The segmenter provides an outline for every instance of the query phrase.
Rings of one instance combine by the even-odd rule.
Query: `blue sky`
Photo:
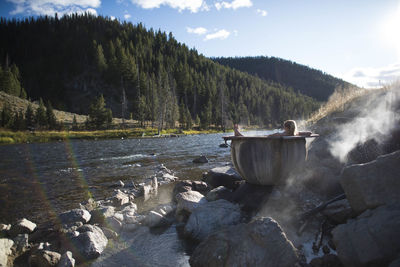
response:
[[[29,16],[62,14],[87,11],[100,15],[107,16],[136,23],[141,22],[147,27],[173,33],[176,39],[206,56],[274,56],[294,61],[317,69],[365,87],[371,87],[389,83],[400,76],[400,0],[355,0],[351,1],[341,0],[330,1],[312,0],[288,0],[272,1],[248,0],[99,0],[0,0],[0,16],[10,18],[20,18]]]

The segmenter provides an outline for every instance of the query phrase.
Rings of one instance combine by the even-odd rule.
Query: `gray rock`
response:
[[[29,262],[30,266],[50,267],[56,267],[59,262],[61,258],[60,254],[56,252],[45,250],[36,250],[29,258]]]
[[[201,156],[197,158],[193,159],[193,163],[208,163],[208,161],[207,157],[206,157],[202,155],[203,156]]]
[[[168,203],[166,204],[162,204],[157,206],[154,210],[156,212],[164,216],[166,216],[175,211],[176,209],[176,205],[172,203]]]
[[[244,180],[240,177],[240,176],[232,167],[228,166],[223,166],[225,167],[220,167],[214,168],[209,171],[208,172],[203,174],[203,181],[210,185],[214,188],[220,186],[224,186],[232,190],[233,190],[237,189],[240,184],[240,181]]]
[[[15,237],[20,234],[29,234],[33,232],[36,228],[36,224],[24,218],[20,220],[15,224],[13,225],[12,226],[8,233],[11,237]]]
[[[337,256],[338,255],[330,254],[329,254],[324,255],[324,256],[312,259],[309,265],[312,267],[344,267],[344,265],[342,264]]]
[[[114,216],[104,219],[107,226],[108,227],[117,232],[120,232],[122,229],[123,224],[122,221],[121,221]]]
[[[10,229],[11,229],[11,225],[9,223],[8,225],[4,224],[0,224],[0,238],[6,237],[9,234],[7,234]]]
[[[98,203],[92,198],[89,198],[87,201],[80,204],[82,209],[85,209],[90,212],[91,211],[98,207]]]
[[[91,217],[90,224],[102,224],[104,223],[106,218],[112,217],[115,213],[115,208],[111,206],[103,206],[91,211],[91,213],[90,211]]]
[[[28,249],[29,243],[29,235],[27,234],[20,234],[13,239],[13,240],[15,244],[16,248],[18,252],[23,252],[27,247]]]
[[[152,177],[154,178],[147,180],[143,186],[143,188],[144,200],[146,201],[152,197],[157,195],[158,193],[158,182],[156,177]]]
[[[398,256],[400,252],[400,204],[382,206],[373,210],[368,210],[363,213],[354,220],[349,220],[346,224],[342,224],[333,229],[332,233],[334,242],[338,256],[345,266],[386,266]]]
[[[114,206],[119,207],[124,205],[128,203],[129,203],[130,200],[129,195],[126,194],[119,190],[116,190],[114,194],[111,199],[112,202]]]
[[[60,214],[59,217],[62,223],[67,224],[78,222],[86,223],[90,221],[91,215],[87,210],[83,209],[74,209]]]
[[[75,265],[75,260],[72,255],[72,252],[68,251],[62,255],[58,264],[57,267],[74,267]]]
[[[191,213],[194,209],[207,202],[206,198],[200,193],[196,191],[187,191],[189,192],[184,192],[176,194],[177,206],[177,210],[176,212],[178,213],[182,211],[187,211],[185,212]]]
[[[163,215],[155,211],[150,211],[147,215],[145,219],[144,218],[143,223],[149,227],[158,227],[166,225],[168,225],[169,222],[168,221]]]
[[[128,206],[124,207],[121,211],[124,215],[128,214],[133,215],[137,212],[137,206],[136,204],[131,202]]]
[[[140,227],[140,224],[136,223],[127,223],[123,225],[122,231],[127,232],[132,232],[136,230]]]
[[[297,252],[293,244],[289,241],[277,222],[270,218],[259,218],[248,224],[241,224],[229,227],[211,234],[196,248],[191,257],[189,262],[192,267],[205,266],[209,267],[226,266],[254,266],[277,267],[293,267],[298,261],[298,257]]]
[[[400,258],[395,259],[397,260],[392,261],[388,267],[400,267]]]
[[[232,196],[232,191],[227,188],[223,186],[219,186],[211,190],[211,191],[207,193],[206,198],[209,201],[214,201],[220,199],[225,199],[229,200]]]
[[[372,209],[384,204],[396,203],[400,202],[400,181],[399,177],[400,169],[400,151],[398,151],[393,153],[379,157],[374,161],[364,164],[352,165],[344,168],[340,179],[340,182],[345,192],[350,204],[354,211],[358,214],[368,209]]]
[[[114,239],[114,240],[118,238],[118,233],[109,228],[105,227],[101,227],[102,230],[104,234],[107,238],[108,239]]]
[[[225,200],[221,199],[213,202],[206,203],[195,209],[190,216],[185,226],[184,230],[184,234],[194,239],[201,240],[205,239],[209,234],[213,232],[223,228],[229,225],[233,225],[239,223],[241,218],[240,207]]]
[[[76,256],[78,255],[83,257],[77,257],[78,262],[85,261],[96,258],[101,254],[106,247],[108,241],[102,230],[98,227],[93,225],[84,225],[78,229],[79,235],[71,239],[72,246],[68,249]]]
[[[355,216],[355,214],[350,205],[347,199],[343,199],[330,204],[322,211],[322,214],[329,218],[332,222],[339,224],[346,223],[347,219],[351,218]]]
[[[14,244],[13,240],[4,238],[0,238],[0,266],[2,267],[9,266],[7,265],[8,259],[8,255],[9,257],[12,253],[11,248]]]
[[[183,180],[175,184],[173,191],[173,196],[175,201],[176,200],[175,196],[179,193],[190,191],[197,191],[203,194],[207,193],[210,189],[206,182],[201,181]]]

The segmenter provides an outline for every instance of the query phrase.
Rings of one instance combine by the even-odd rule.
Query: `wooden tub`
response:
[[[232,136],[223,137],[225,141],[231,140],[231,153],[232,161],[236,169],[243,178],[249,183],[263,185],[271,185],[284,184],[292,171],[296,171],[303,166],[307,157],[306,142],[306,138],[314,138],[320,136],[316,134],[308,136]]]

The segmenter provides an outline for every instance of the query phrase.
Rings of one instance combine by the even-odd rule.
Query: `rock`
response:
[[[208,161],[207,157],[203,156],[200,156],[200,157],[193,159],[193,163],[208,163]]]
[[[56,252],[45,250],[38,250],[29,257],[29,265],[32,266],[48,267],[52,267],[57,266],[61,258],[60,254]]]
[[[12,225],[11,229],[8,232],[8,233],[11,237],[15,237],[20,234],[29,234],[33,232],[36,228],[36,224],[24,218],[20,220],[16,223],[17,224]]]
[[[103,224],[106,218],[112,217],[115,213],[115,208],[111,206],[104,206],[91,211],[91,217],[90,224]]]
[[[158,182],[156,177],[152,177],[154,178],[147,180],[143,186],[144,200],[145,201],[146,201],[152,197],[158,194]]]
[[[102,230],[98,227],[93,225],[84,225],[78,229],[79,235],[71,239],[71,246],[67,248],[76,256],[76,260],[79,262],[85,261],[96,258],[101,254],[106,247],[108,241]]]
[[[203,204],[207,202],[206,198],[200,193],[196,191],[187,191],[189,192],[184,192],[176,194],[177,204],[177,210],[176,212],[178,213],[182,211],[186,211],[190,213],[196,208]]]
[[[322,214],[327,217],[332,222],[339,224],[346,223],[347,219],[351,218],[355,216],[355,214],[350,205],[347,199],[343,199],[330,204],[322,211]]]
[[[342,264],[337,256],[338,255],[331,254],[327,254],[321,257],[312,259],[309,265],[312,267],[344,267],[344,265]]]
[[[127,214],[134,215],[137,211],[137,206],[136,204],[131,202],[128,206],[125,207],[121,210],[122,214],[126,215]]]
[[[225,143],[221,143],[219,146],[219,147],[224,148],[228,148],[229,146],[229,145]]]
[[[175,196],[179,193],[190,191],[197,191],[203,194],[209,191],[209,187],[208,187],[207,183],[206,183],[202,181],[182,180],[175,184],[173,191],[173,195],[175,200],[176,200]]]
[[[384,204],[396,203],[400,202],[400,181],[399,177],[400,169],[400,151],[398,151],[393,153],[378,157],[376,160],[365,164],[352,165],[344,168],[340,178],[340,182],[345,192],[349,202],[354,211],[358,214],[368,209],[372,209]]]
[[[19,234],[18,236],[13,239],[14,243],[16,247],[17,252],[23,252],[27,247],[28,249],[29,243],[29,235],[27,234]]]
[[[9,223],[8,225],[4,224],[0,224],[0,238],[6,237],[9,234],[7,234],[10,229],[11,229],[11,225]]]
[[[271,193],[273,192],[273,186],[269,186],[255,185],[247,183],[242,183],[238,189],[233,192],[232,197],[232,201],[239,204],[242,210],[247,212],[254,213],[258,212],[264,205],[266,201],[268,201]]]
[[[86,223],[90,221],[91,215],[87,210],[81,209],[74,209],[60,214],[59,217],[62,223],[67,224],[78,222]]]
[[[129,195],[126,194],[119,190],[116,190],[114,194],[111,199],[113,206],[119,207],[124,205],[128,203],[129,203],[130,200]]]
[[[159,213],[154,211],[150,211],[147,215],[145,219],[143,221],[144,224],[151,228],[152,227],[157,227],[164,226],[169,224],[169,222],[164,216]]]
[[[214,168],[209,171],[208,172],[203,174],[203,181],[210,185],[214,188],[220,186],[224,186],[232,190],[234,190],[238,188],[240,184],[240,183],[243,179],[240,176],[232,167],[228,166],[223,166],[225,167],[220,167]]]
[[[75,265],[75,260],[72,255],[72,252],[68,251],[62,255],[58,264],[57,267],[74,267]]]
[[[112,185],[112,187],[118,187],[122,188],[126,185],[120,180],[119,181]]]
[[[395,259],[397,260],[392,261],[388,267],[400,267],[400,258]]]
[[[177,181],[179,178],[171,174],[167,173],[163,173],[161,176],[157,176],[157,178],[158,184],[162,185],[171,183],[172,182]]]
[[[231,226],[211,234],[203,241],[198,246],[193,253],[189,261],[192,267],[205,266],[213,267],[222,266],[241,266],[290,267],[294,266],[298,261],[297,251],[291,242],[287,239],[285,234],[277,222],[270,218],[258,218],[250,223]]]
[[[132,232],[138,229],[140,225],[136,223],[127,223],[123,225],[123,227],[122,231],[127,232]]]
[[[123,222],[114,216],[113,216],[105,219],[106,226],[117,232],[120,232],[122,230]]]
[[[8,260],[8,255],[9,257],[12,253],[12,251],[11,249],[14,244],[13,240],[4,238],[0,238],[0,265],[1,267],[10,266],[7,264]]]
[[[101,227],[102,230],[104,234],[107,238],[108,239],[114,239],[114,240],[118,238],[118,233],[109,228],[105,227]]]
[[[213,189],[209,192],[207,193],[206,198],[209,201],[214,201],[219,199],[223,199],[230,200],[232,197],[232,191],[227,188],[223,186],[220,186]]]
[[[157,207],[153,210],[164,216],[166,216],[170,214],[171,213],[176,210],[176,205],[175,205],[172,203],[168,203],[166,204],[162,204],[157,206]]]
[[[206,203],[195,209],[190,216],[185,226],[184,231],[185,235],[197,240],[203,240],[211,233],[227,226],[236,224],[240,222],[241,216],[240,210],[239,206],[222,199],[207,203]]]
[[[354,220],[349,220],[346,224],[342,224],[333,229],[332,234],[338,256],[345,266],[386,266],[398,256],[400,252],[400,205],[397,204],[378,207],[374,210],[368,210],[363,213]]]
[[[97,208],[98,207],[98,203],[96,203],[96,202],[93,198],[89,198],[87,201],[80,204],[82,209],[85,209],[90,212],[91,211]]]

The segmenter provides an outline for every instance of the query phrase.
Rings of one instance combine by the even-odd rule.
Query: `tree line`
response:
[[[0,44],[0,60],[19,67],[21,85],[32,99],[42,98],[53,103],[57,109],[83,114],[89,114],[91,104],[101,94],[114,116],[137,119],[142,126],[149,124],[154,127],[165,128],[175,128],[177,121],[182,128],[190,128],[195,124],[207,129],[211,126],[225,128],[228,124],[239,123],[266,126],[276,125],[289,118],[304,118],[319,107],[319,101],[295,91],[290,87],[271,81],[267,81],[249,74],[216,63],[176,40],[172,34],[145,28],[141,23],[136,25],[100,16],[71,14],[63,16],[28,18],[21,20],[0,18],[0,34],[5,38]]]

